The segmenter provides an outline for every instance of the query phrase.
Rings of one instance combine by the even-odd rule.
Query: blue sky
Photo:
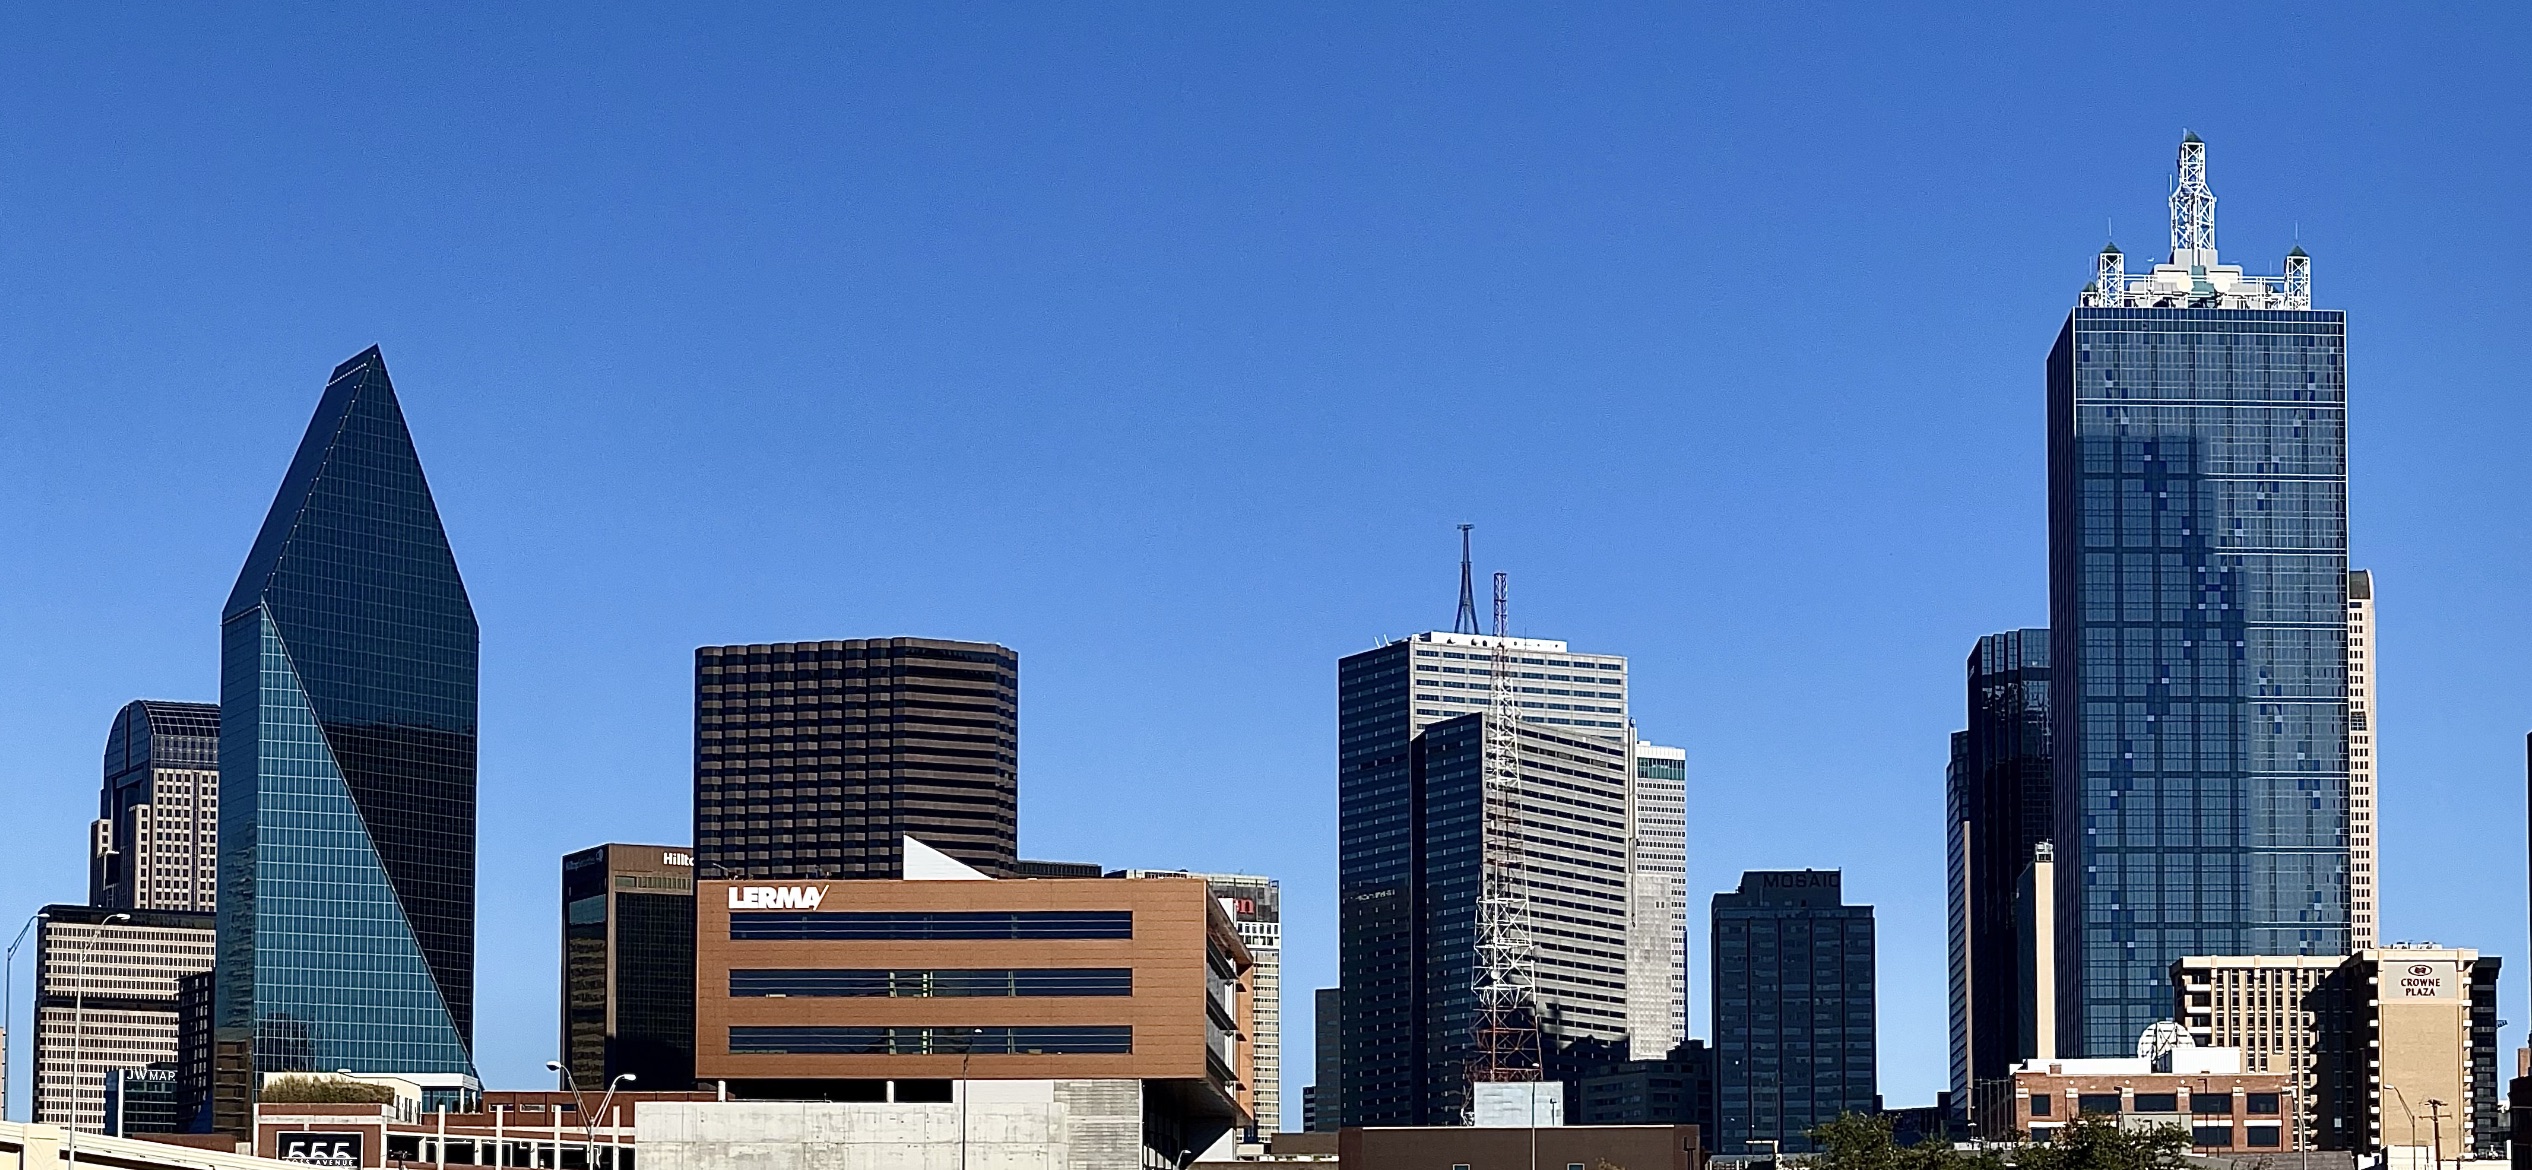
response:
[[[0,14],[0,450],[0,912],[78,898],[106,722],[131,697],[214,698],[217,612],[332,364],[383,344],[484,627],[479,1061],[494,1085],[541,1085],[554,1036],[558,856],[600,840],[682,842],[689,830],[691,648],[709,642],[916,634],[1004,641],[1023,655],[1022,846],[1032,856],[1268,872],[1286,882],[1291,1100],[1307,1078],[1308,988],[1333,981],[1333,660],[1452,616],[1456,522],[1475,522],[1481,570],[1512,573],[1516,629],[1631,657],[1643,731],[1691,752],[1692,1030],[1705,1035],[1703,900],[1748,866],[1838,866],[1882,918],[1882,1090],[1893,1104],[1929,1102],[1943,1075],[1940,775],[1975,637],[2044,620],[2041,360],[2110,223],[2132,256],[2163,252],[2165,179],[2183,127],[2208,139],[2226,256],[2266,272],[2298,237],[2315,258],[2317,301],[2351,313],[2354,551],[2380,590],[2385,934],[2525,955],[2522,735],[2532,721],[2526,609],[2527,109],[2520,10],[1971,10],[1403,7],[389,10],[357,5],[91,10],[20,5]]]

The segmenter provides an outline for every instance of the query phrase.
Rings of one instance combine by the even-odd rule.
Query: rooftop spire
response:
[[[2172,263],[2185,267],[2213,267],[2216,263],[2215,214],[2216,198],[2207,184],[2205,143],[2194,134],[2186,132],[2178,150],[2178,178],[2170,197]]]
[[[2105,244],[2096,254],[2093,278],[2078,298],[2083,307],[2307,310],[2311,308],[2310,259],[2298,245],[2286,258],[2281,276],[2247,275],[2239,265],[2220,264],[2215,244],[2215,197],[2207,182],[2206,143],[2195,134],[2185,132],[2177,153],[2177,170],[2169,198],[2172,252],[2170,259],[2141,274],[2130,274],[2126,258],[2115,244]]]
[[[1453,628],[1453,633],[1476,634],[1481,633],[1474,604],[1470,535],[1473,525],[1464,523],[1457,525],[1463,541],[1458,609]]]

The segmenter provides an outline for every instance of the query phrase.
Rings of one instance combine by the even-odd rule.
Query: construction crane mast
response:
[[[1494,636],[1491,695],[1486,727],[1482,791],[1480,874],[1475,943],[1473,1051],[1469,1063],[1469,1085],[1462,1111],[1473,1116],[1477,1084],[1540,1080],[1541,1042],[1535,1011],[1535,955],[1521,807],[1522,776],[1518,754],[1518,719],[1508,632],[1508,576],[1498,572],[1494,577]]]

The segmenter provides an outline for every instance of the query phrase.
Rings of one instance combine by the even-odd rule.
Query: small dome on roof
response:
[[[2182,142],[2184,145],[2193,144],[2198,144],[2203,145],[2203,140],[2193,132],[2185,130]]]
[[[2287,256],[2291,259],[2300,258],[2309,259],[2308,254],[2297,244],[2291,248]]]
[[[2106,243],[2100,254],[2105,255],[2123,255],[2120,249],[2116,247],[2115,243]]]

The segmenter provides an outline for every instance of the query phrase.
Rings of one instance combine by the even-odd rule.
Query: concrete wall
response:
[[[969,1081],[953,1087],[958,1100],[946,1103],[678,1102],[647,1104],[636,1117],[636,1138],[643,1170],[1082,1170],[1138,1170],[1142,1161],[1142,1087],[1135,1081]]]

